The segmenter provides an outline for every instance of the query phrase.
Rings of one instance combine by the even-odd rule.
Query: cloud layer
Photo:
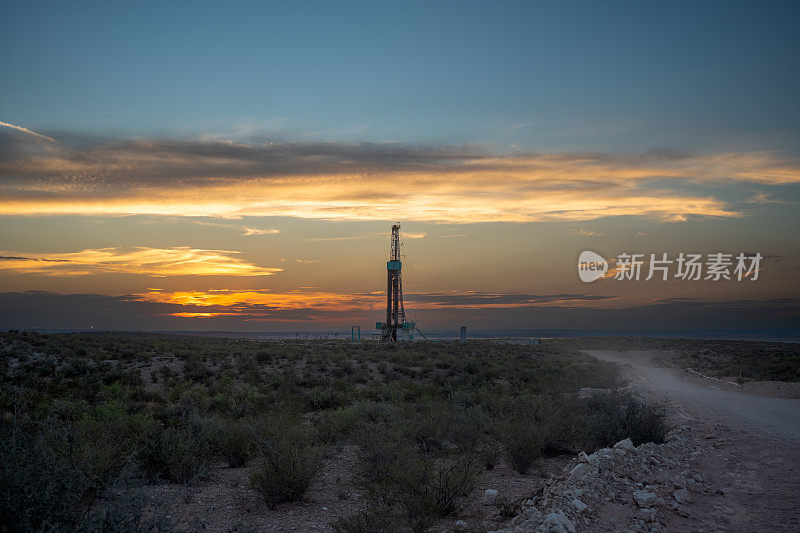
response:
[[[191,291],[167,292],[155,290],[129,296],[132,300],[175,306],[175,310],[168,315],[186,318],[238,317],[248,321],[257,320],[279,320],[287,313],[296,316],[302,315],[314,319],[330,319],[338,314],[380,313],[386,296],[379,293],[341,293],[317,291],[300,291],[278,292],[263,290],[240,291],[220,289],[211,291]],[[551,306],[570,307],[591,305],[614,297],[591,294],[554,294],[536,295],[516,293],[483,293],[471,291],[461,292],[452,291],[439,293],[406,293],[403,298],[417,311],[434,310],[508,309],[538,306]]]
[[[77,276],[104,273],[115,273],[144,275],[156,277],[191,275],[260,276],[271,275],[282,270],[281,268],[266,268],[255,265],[235,255],[240,252],[231,251],[194,249],[189,247],[159,248],[137,247],[132,249],[111,248],[87,249],[76,252],[56,254],[24,254],[0,251],[0,271],[51,276]]]
[[[206,330],[293,331],[297,329],[319,329],[323,327],[350,329],[351,324],[361,324],[365,336],[376,319],[380,319],[380,312],[358,310],[292,306],[256,309],[247,317],[245,309],[226,311],[209,306],[193,308],[177,304],[143,299],[133,296],[108,296],[84,294],[57,294],[42,292],[0,293],[0,321],[8,328],[37,328],[96,329],[164,330]],[[442,327],[457,335],[459,324],[480,324],[480,329],[550,328],[634,330],[716,329],[744,334],[752,330],[796,331],[797,318],[800,314],[800,298],[783,299],[716,301],[693,300],[660,301],[638,306],[619,308],[600,304],[595,307],[551,305],[539,305],[511,308],[457,308],[450,311],[420,311],[419,318],[426,333]]]
[[[656,151],[635,155],[585,154],[516,154],[497,156],[474,147],[412,146],[389,143],[370,144],[253,142],[249,143],[160,140],[100,139],[63,135],[57,148],[32,143],[31,136],[7,129],[0,133],[0,215],[61,214],[111,215],[130,214],[234,217],[247,216],[284,216],[339,220],[392,220],[400,213],[408,220],[459,222],[568,220],[577,221],[624,214],[679,221],[693,216],[738,217],[743,213],[711,194],[698,194],[696,184],[722,193],[731,182],[768,185],[800,183],[800,164],[764,152],[693,155]]]

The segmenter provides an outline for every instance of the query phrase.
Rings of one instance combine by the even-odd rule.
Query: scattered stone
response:
[[[691,502],[690,491],[712,494],[718,489],[707,485],[690,469],[690,452],[702,448],[695,444],[696,432],[691,428],[673,430],[663,444],[646,443],[634,448],[631,439],[625,439],[615,444],[613,448],[600,449],[591,454],[581,452],[559,472],[552,474],[538,494],[524,501],[517,515],[501,530],[505,533],[518,533],[531,531],[569,533],[577,526],[588,531],[605,529],[617,531],[658,532],[666,531],[665,525],[678,515],[689,516],[687,502]],[[608,508],[619,514],[615,517],[606,515]]]
[[[586,510],[588,507],[585,503],[580,500],[581,499],[575,498],[571,503],[572,505],[579,514]]]
[[[616,443],[613,447],[615,449],[622,449],[628,452],[635,452],[637,451],[630,438],[627,438],[623,440]]]
[[[587,463],[579,463],[570,471],[569,476],[571,478],[579,478],[584,476],[593,470],[592,466]]]
[[[653,493],[649,492],[645,490],[637,490],[633,492],[633,497],[638,506],[644,508],[651,506],[656,503],[657,499],[657,495]]]
[[[584,490],[579,488],[574,488],[576,489],[570,489],[565,491],[563,494],[566,499],[571,499],[578,498],[582,496],[584,492]]]
[[[675,491],[673,495],[675,499],[679,504],[683,504],[687,503],[691,501],[691,497],[688,490],[686,488],[682,488]]]
[[[688,509],[684,506],[677,504],[676,503],[675,508],[675,509],[678,514],[683,517],[688,517],[689,515]]]
[[[484,494],[483,499],[483,505],[493,505],[497,498],[498,494],[498,490],[494,489],[487,489]]]
[[[462,520],[458,520],[455,524],[454,527],[454,531],[457,533],[465,533],[469,530],[469,526],[466,522]]]
[[[643,519],[647,522],[654,522],[656,518],[656,513],[655,509],[640,509],[640,512]]]
[[[548,533],[575,533],[576,531],[574,524],[560,509],[558,512],[548,514],[543,523],[540,529]]]

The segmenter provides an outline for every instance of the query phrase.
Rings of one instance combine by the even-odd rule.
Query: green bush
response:
[[[305,398],[310,410],[314,411],[337,408],[345,403],[343,395],[332,387],[316,386],[306,391]]]
[[[234,421],[224,421],[218,423],[218,434],[216,439],[218,455],[227,463],[229,467],[235,468],[243,466],[247,463],[251,453],[252,441],[252,434],[249,428],[245,423]]]
[[[72,439],[71,429],[58,426],[53,420],[40,424],[28,422],[29,432],[17,426],[3,428],[0,434],[0,531],[96,532],[149,531],[169,531],[173,527],[143,491],[135,463],[127,462],[114,478],[93,478],[87,475],[79,465],[71,463],[61,452]]]
[[[86,502],[92,500],[97,488],[84,473],[60,460],[47,443],[59,436],[52,433],[46,437],[25,434],[18,428],[10,428],[4,431],[0,440],[0,516],[2,520],[0,527],[3,531],[64,531],[75,530],[83,521],[86,511]]]
[[[157,422],[147,413],[128,413],[125,405],[118,401],[108,401],[96,407],[73,425],[70,442],[59,451],[68,456],[71,463],[77,465],[91,478],[103,483],[117,476],[128,463],[136,459],[145,447],[147,436],[157,429]]]
[[[141,454],[141,461],[146,473],[152,478],[162,476],[171,482],[184,483],[193,481],[203,474],[214,458],[214,440],[217,429],[212,420],[193,417],[186,419],[178,419],[174,425],[152,431],[149,437],[147,445]]]
[[[256,466],[250,476],[250,486],[269,507],[273,508],[280,503],[301,499],[315,480],[321,463],[321,457],[318,450],[311,446],[309,433],[298,419],[285,415],[273,417],[260,423],[254,431],[255,440],[259,453]]]
[[[334,410],[327,410],[317,413],[313,420],[313,424],[316,431],[316,436],[319,441],[325,444],[335,444],[343,441],[349,437],[353,431],[361,422],[355,409],[352,406],[347,408],[341,408]]]
[[[447,402],[425,402],[418,407],[418,412],[413,414],[410,421],[412,435],[416,444],[422,453],[427,453],[445,448],[450,439],[453,422],[453,415],[452,408]]]
[[[577,431],[578,421],[571,406],[563,395],[537,395],[511,399],[505,398],[497,402],[493,409],[494,434],[503,446],[507,460],[519,473],[525,474],[541,455],[557,453],[570,450]]]
[[[498,449],[493,447],[488,446],[482,449],[481,448],[479,455],[481,462],[486,470],[492,470],[499,463],[500,455]]]
[[[400,420],[368,424],[363,427],[359,439],[361,458],[361,468],[360,479],[371,507],[388,516],[396,516],[408,527],[415,531],[423,531],[434,523],[437,519],[454,513],[460,500],[474,488],[479,463],[477,454],[459,454],[451,455],[444,451],[429,453],[413,445],[415,438],[415,427]]]
[[[662,405],[642,401],[628,391],[614,391],[595,395],[582,401],[585,420],[585,433],[583,437],[584,444],[587,449],[594,449],[610,446],[619,441],[629,437],[635,446],[647,442],[663,443],[669,428],[666,421],[666,411]]]

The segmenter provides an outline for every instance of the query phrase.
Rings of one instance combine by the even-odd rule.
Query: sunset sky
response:
[[[651,329],[797,330],[800,323],[800,68],[800,4],[793,2],[391,2],[259,2],[17,3],[4,7],[0,31],[0,328],[271,331],[344,330],[357,323],[366,334],[381,319],[391,223],[402,224],[406,309],[423,331],[523,329]],[[761,254],[758,280],[603,280],[583,284],[578,277],[577,258],[586,249],[612,259],[621,253]]]

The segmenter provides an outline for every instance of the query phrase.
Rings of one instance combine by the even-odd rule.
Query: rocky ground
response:
[[[589,455],[582,453],[559,474],[550,478],[544,488],[525,502],[522,512],[501,532],[532,531],[572,532],[584,531],[798,531],[800,518],[794,506],[798,493],[786,480],[777,487],[765,487],[754,480],[740,448],[750,437],[723,426],[700,429],[682,425],[671,433],[666,443],[659,445],[649,443],[634,447],[628,439]],[[759,478],[783,474],[765,463],[757,473]]]
[[[688,404],[680,398],[667,398],[674,427],[664,444],[646,443],[635,448],[628,439],[588,455],[582,452],[559,473],[550,477],[539,490],[523,503],[521,512],[499,531],[511,532],[528,531],[572,532],[579,531],[800,531],[800,453],[797,441],[782,434],[756,430],[750,425],[743,427],[733,417],[728,424],[719,423],[719,413],[705,410],[702,404]],[[636,363],[626,367],[626,372],[640,394],[664,398],[657,381],[644,379]],[[462,530],[470,530],[469,524],[461,523]],[[694,384],[707,385],[694,380]]]

